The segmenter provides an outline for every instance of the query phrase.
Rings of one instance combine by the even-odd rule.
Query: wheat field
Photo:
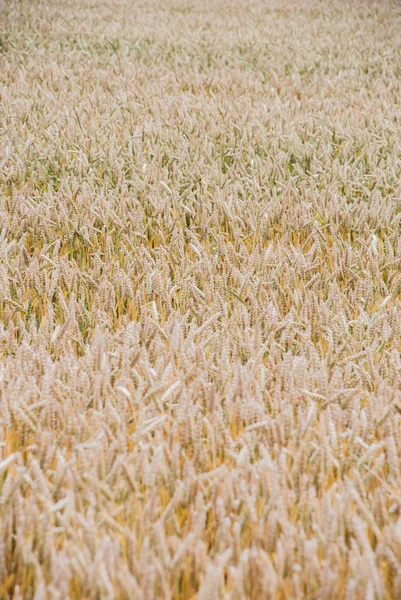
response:
[[[0,600],[302,600],[401,600],[401,5],[396,1],[354,0],[1,0],[0,15]]]

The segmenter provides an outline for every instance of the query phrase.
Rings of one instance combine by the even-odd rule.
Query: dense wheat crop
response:
[[[0,12],[0,600],[128,599],[388,600],[401,598],[401,8],[397,1],[268,0],[2,0]]]

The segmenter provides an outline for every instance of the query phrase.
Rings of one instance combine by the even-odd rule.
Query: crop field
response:
[[[0,0],[0,600],[401,600],[401,4],[394,0]]]

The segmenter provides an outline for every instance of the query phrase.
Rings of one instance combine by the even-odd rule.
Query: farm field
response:
[[[401,598],[401,4],[394,0],[164,0],[3,0],[0,4],[0,600],[392,600]]]

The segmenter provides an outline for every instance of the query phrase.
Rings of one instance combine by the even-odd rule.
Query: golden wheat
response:
[[[284,0],[141,0],[2,0],[0,14],[0,600],[128,599],[387,600],[401,598],[401,35],[401,9],[398,1]]]

